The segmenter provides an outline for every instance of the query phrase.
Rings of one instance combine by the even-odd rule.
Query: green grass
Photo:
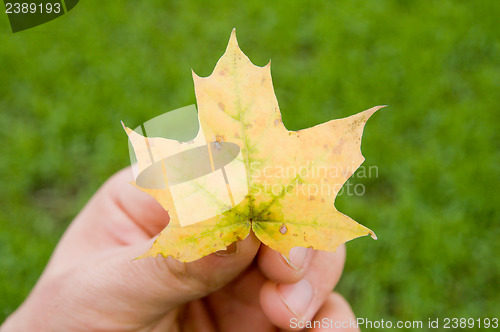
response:
[[[241,48],[257,65],[265,65],[271,57],[273,80],[285,125],[290,129],[305,128],[334,118],[351,115],[375,105],[389,104],[368,122],[362,144],[367,166],[378,166],[378,178],[352,178],[349,183],[366,185],[365,196],[340,196],[335,203],[340,210],[376,232],[380,240],[359,239],[349,243],[346,270],[338,288],[349,300],[357,316],[370,318],[425,320],[429,317],[492,317],[500,313],[500,216],[498,211],[500,170],[499,103],[500,79],[500,2],[418,1],[325,1],[300,5],[282,1],[219,2],[218,6],[187,1],[88,1],[82,1],[68,14],[49,23],[21,33],[11,34],[6,15],[0,13],[0,177],[0,322],[20,304],[35,283],[66,226],[106,178],[129,163],[127,141],[119,120],[133,126],[173,109],[195,103],[190,69],[207,76],[224,50],[232,27],[236,27]]]

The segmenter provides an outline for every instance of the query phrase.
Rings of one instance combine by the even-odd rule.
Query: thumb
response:
[[[143,243],[125,248],[120,248],[121,252],[113,255],[105,264],[109,273],[105,273],[112,281],[107,285],[112,287],[111,291],[122,301],[126,298],[133,303],[142,302],[142,308],[152,307],[157,309],[161,308],[164,312],[195,299],[203,297],[221,288],[234,279],[251,264],[260,247],[260,242],[251,231],[249,236],[244,240],[233,243],[224,251],[215,253],[193,262],[185,263],[176,260],[171,257],[166,258],[161,256],[134,259],[145,252],[151,246],[152,242]]]

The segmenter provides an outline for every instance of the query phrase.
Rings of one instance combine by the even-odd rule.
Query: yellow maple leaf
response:
[[[151,195],[169,212],[170,224],[160,233],[151,249],[141,257],[164,255],[188,262],[225,248],[232,242],[246,238],[251,229],[264,244],[288,257],[290,249],[299,246],[334,252],[339,245],[357,237],[369,235],[376,239],[374,232],[336,210],[334,200],[342,186],[364,160],[360,150],[361,138],[365,123],[372,114],[384,106],[378,106],[346,118],[333,120],[304,130],[288,131],[283,124],[271,80],[270,63],[263,67],[255,66],[240,49],[233,30],[226,50],[210,76],[202,78],[193,73],[200,128],[198,136],[188,143],[154,137],[145,137],[125,127],[134,148],[140,174],[150,174],[148,181],[159,182],[154,186],[142,186],[136,179],[135,186]],[[210,165],[208,170],[172,166],[193,157],[176,157],[190,151],[204,152]],[[175,183],[185,183],[181,189],[170,190]],[[195,177],[198,181],[186,181]]]

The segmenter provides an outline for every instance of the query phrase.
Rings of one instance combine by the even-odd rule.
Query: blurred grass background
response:
[[[372,319],[403,319],[427,321],[427,317],[493,317],[500,312],[499,152],[500,42],[500,1],[319,1],[315,2],[257,1],[209,3],[184,1],[107,1],[85,0],[65,16],[36,28],[12,35],[6,14],[0,14],[0,175],[0,322],[21,303],[36,281],[64,229],[104,180],[129,163],[127,140],[119,121],[135,126],[164,112],[195,103],[190,68],[204,76],[209,75],[225,48],[231,29],[236,26],[241,49],[258,65],[265,65],[271,57],[273,80],[286,127],[299,130],[337,117],[344,117],[376,105],[389,104],[368,122],[363,140],[364,166],[378,166],[378,178],[353,177],[349,183],[366,185],[365,196],[339,196],[336,207],[376,232],[380,240],[358,239],[348,244],[348,261],[338,289],[350,302],[357,316]]]

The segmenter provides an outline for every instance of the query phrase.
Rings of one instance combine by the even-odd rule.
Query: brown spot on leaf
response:
[[[343,148],[344,142],[344,140],[342,139],[340,139],[336,146],[332,149],[332,153],[337,154],[341,154]]]
[[[357,130],[359,126],[365,122],[365,118],[363,117],[361,118],[356,120],[352,122],[351,126],[348,130],[349,132],[353,132]]]
[[[315,196],[311,195],[310,197],[309,195],[309,200],[315,200],[316,199]]]
[[[225,105],[221,102],[218,103],[219,108],[223,111],[225,110]]]
[[[285,235],[286,234],[288,230],[285,224],[284,223],[280,226],[279,230],[282,235]]]
[[[251,124],[246,124],[245,127],[245,129],[249,129],[253,127],[253,125]]]

